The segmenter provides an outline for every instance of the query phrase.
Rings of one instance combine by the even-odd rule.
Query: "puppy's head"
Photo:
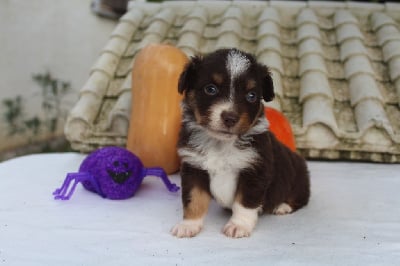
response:
[[[250,54],[234,49],[222,49],[203,57],[198,56],[191,59],[181,75],[178,86],[179,92],[184,94],[184,99],[183,103],[186,110],[192,114],[196,123],[205,128],[210,135],[220,139],[230,139],[246,133],[256,122],[263,112],[262,98],[266,101],[271,101],[274,96],[272,79],[269,71],[267,67],[256,62],[255,58]]]

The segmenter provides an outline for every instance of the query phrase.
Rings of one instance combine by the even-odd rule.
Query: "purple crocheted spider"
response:
[[[145,176],[155,176],[160,177],[169,191],[176,192],[180,189],[178,186],[170,182],[167,175],[163,169],[158,167],[150,168],[145,168],[139,158],[129,151],[123,148],[117,147],[106,147],[97,150],[88,155],[82,163],[77,173],[68,173],[62,186],[54,191],[53,194],[55,199],[68,200],[72,195],[79,181],[88,190],[96,193],[105,198],[114,199],[126,199],[133,196],[141,184]]]

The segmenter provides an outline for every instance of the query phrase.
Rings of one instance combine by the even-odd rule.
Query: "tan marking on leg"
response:
[[[193,237],[197,235],[201,230],[203,226],[205,216],[208,210],[209,203],[211,199],[210,195],[206,192],[201,190],[198,188],[193,188],[190,194],[190,201],[188,205],[184,209],[184,218],[181,222],[176,225],[171,229],[171,233],[175,236],[180,238]]]
[[[197,219],[201,218],[205,216],[208,210],[209,202],[210,204],[211,197],[208,193],[200,189],[195,187],[196,188],[193,188],[190,194],[190,203],[186,207],[184,210],[184,219]]]

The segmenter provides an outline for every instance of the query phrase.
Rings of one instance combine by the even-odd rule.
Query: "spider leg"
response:
[[[177,192],[180,188],[175,184],[170,182],[170,181],[167,175],[163,169],[159,167],[156,167],[152,168],[146,168],[144,172],[144,176],[147,175],[155,176],[160,177],[163,182],[167,188],[170,192]]]
[[[68,173],[61,187],[55,190],[53,193],[54,196],[59,196],[65,194],[65,193],[74,177],[74,175],[78,174],[80,173]]]
[[[54,191],[53,193],[54,197],[54,199],[69,200],[73,193],[75,189],[77,184],[82,181],[87,180],[92,181],[92,176],[88,173],[68,173],[66,177],[62,186]],[[72,183],[73,181],[72,186],[71,185],[71,181]]]

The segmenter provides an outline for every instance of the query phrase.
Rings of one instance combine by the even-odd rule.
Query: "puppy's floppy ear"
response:
[[[190,61],[187,63],[183,71],[180,76],[178,83],[178,92],[181,94],[186,91],[187,91],[191,88],[191,84],[195,81],[196,73],[202,60],[202,56],[193,56],[195,57],[191,57]]]
[[[264,101],[268,102],[273,100],[275,96],[274,89],[274,87],[272,77],[270,70],[266,66],[262,65],[259,65],[259,76],[262,81],[262,92]]]

